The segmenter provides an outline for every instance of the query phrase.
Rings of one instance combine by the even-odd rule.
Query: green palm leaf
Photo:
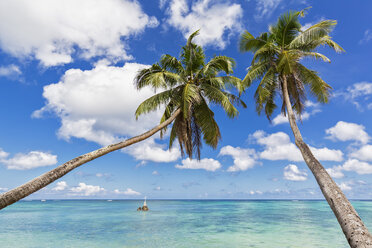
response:
[[[136,116],[156,110],[162,106],[165,107],[163,115],[160,121],[162,123],[169,119],[177,110],[182,113],[175,118],[170,132],[169,143],[169,149],[173,146],[175,140],[177,139],[179,144],[182,156],[185,154],[192,159],[194,154],[197,159],[200,159],[200,153],[203,141],[214,148],[216,148],[221,135],[213,113],[209,108],[207,103],[214,103],[222,107],[229,117],[237,116],[238,112],[234,104],[246,107],[245,103],[241,99],[230,92],[226,92],[226,88],[235,90],[235,87],[241,93],[244,89],[241,80],[230,75],[233,71],[235,64],[234,59],[224,56],[215,56],[207,63],[205,63],[205,55],[201,47],[193,43],[193,39],[199,33],[196,30],[189,38],[186,45],[182,47],[182,51],[179,59],[168,54],[161,57],[160,61],[149,68],[141,70],[137,75],[134,83],[138,89],[145,87],[152,87],[155,91],[159,89],[165,89],[164,91],[153,96],[141,103],[136,111]],[[161,137],[163,137],[167,129],[166,127],[161,130]],[[221,72],[228,75],[220,75]]]

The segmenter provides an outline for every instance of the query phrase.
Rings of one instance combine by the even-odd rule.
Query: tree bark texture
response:
[[[288,92],[287,80],[285,76],[282,77],[283,87],[283,96],[287,110],[289,122],[294,135],[296,145],[300,150],[303,157],[306,163],[313,174],[324,196],[335,215],[351,248],[372,248],[372,235],[371,235],[356,211],[341,190],[318,160],[316,159],[307,145],[304,141],[296,123],[295,115],[294,115]]]
[[[0,210],[12,204],[37,191],[43,188],[53,182],[62,177],[72,170],[90,161],[109,153],[123,148],[139,142],[148,138],[168,125],[182,112],[179,108],[171,117],[162,123],[158,125],[152,129],[142,134],[121,142],[114,144],[112,144],[94,151],[85,154],[75,158],[36,178],[18,187],[0,195]]]

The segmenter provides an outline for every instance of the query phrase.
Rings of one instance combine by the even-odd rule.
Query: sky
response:
[[[329,63],[309,60],[303,61],[305,65],[317,71],[324,80],[334,88],[328,104],[319,104],[309,94],[302,120],[298,124],[304,138],[316,156],[348,197],[352,199],[372,199],[372,61],[372,22],[371,18],[372,2],[360,0],[353,1],[263,0],[201,0],[197,1],[185,0],[135,1],[131,0],[1,0],[0,8],[0,193],[16,187],[78,156],[104,146],[142,133],[160,123],[160,112],[154,112],[135,120],[134,112],[139,104],[154,93],[151,89],[135,90],[132,80],[138,71],[158,61],[163,54],[178,56],[189,35],[200,28],[200,34],[194,41],[203,47],[208,60],[216,55],[225,55],[236,59],[234,75],[243,79],[253,54],[238,52],[239,35],[246,29],[254,35],[267,31],[270,24],[275,23],[279,15],[289,10],[299,10],[312,6],[301,22],[306,27],[325,19],[337,20],[338,24],[332,34],[333,39],[345,49],[346,53],[338,54],[324,47],[319,50],[333,61]],[[253,96],[257,82],[242,95],[248,108],[238,108],[240,115],[230,120],[218,106],[211,106],[221,130],[222,140],[215,150],[204,145],[200,162],[182,157],[176,146],[169,151],[167,136],[160,140],[159,134],[143,142],[109,154],[81,166],[26,199],[136,199],[146,197],[156,199],[324,199],[315,180],[294,143],[294,138],[287,120],[280,113],[280,108],[275,112],[271,124],[265,116],[257,115]]]

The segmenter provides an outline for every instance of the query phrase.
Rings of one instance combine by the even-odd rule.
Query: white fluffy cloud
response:
[[[327,147],[321,148],[316,148],[309,146],[310,150],[312,151],[314,155],[318,160],[327,161],[342,161],[343,159],[343,152],[339,150],[326,148]]]
[[[9,153],[5,152],[1,147],[0,150],[0,159],[4,159],[9,156]]]
[[[257,143],[264,146],[265,148],[259,155],[261,159],[274,160],[287,160],[296,162],[303,161],[302,155],[297,147],[290,140],[289,136],[283,132],[279,132],[268,135],[260,129],[251,136],[256,139]],[[318,160],[329,161],[343,161],[343,155],[342,151],[338,150],[330,149],[326,148],[316,148],[309,146],[314,155]]]
[[[342,171],[342,166],[334,166],[334,167],[326,169],[326,170],[329,174],[331,177],[336,178],[342,178],[344,177],[344,173]]]
[[[131,63],[127,63],[122,67],[109,66],[104,64],[99,64],[91,70],[87,70],[71,69],[67,71],[58,83],[45,86],[43,95],[46,100],[45,106],[33,113],[33,117],[40,117],[47,112],[51,112],[57,115],[61,120],[62,125],[58,131],[58,137],[68,140],[72,137],[84,139],[95,142],[101,145],[107,145],[116,142],[125,137],[137,135],[143,133],[159,123],[161,116],[161,112],[159,111],[142,116],[136,122],[134,113],[140,103],[155,93],[149,88],[145,88],[138,91],[134,86],[133,81],[136,74],[139,70],[145,68],[146,65]],[[128,149],[128,153],[138,159],[155,161],[159,162],[174,161],[179,157],[179,152],[176,148],[170,151],[166,150],[160,145],[156,144],[153,140],[149,140],[132,148]]]
[[[56,186],[53,188],[51,189],[54,191],[62,191],[68,188],[68,184],[64,181],[59,181],[61,182],[57,182]]]
[[[134,190],[130,188],[128,188],[124,191],[123,192],[118,189],[115,189],[114,192],[116,194],[120,194],[132,196],[137,195],[141,195],[141,193]]]
[[[72,195],[89,196],[96,195],[98,194],[106,191],[105,189],[99,186],[89,185],[88,185],[84,183],[79,183],[77,187],[73,187],[69,190],[72,192]]]
[[[57,156],[52,154],[48,152],[36,151],[32,151],[26,154],[20,153],[15,154],[13,158],[7,158],[9,154],[5,152],[2,150],[0,150],[0,162],[4,164],[7,168],[7,169],[20,170],[27,170],[36,168],[41,167],[53,165],[57,163]]]
[[[187,159],[182,160],[182,165],[175,165],[175,168],[182,169],[203,169],[209,171],[215,171],[222,167],[219,161],[210,158],[206,158],[202,159],[199,161],[195,159],[191,160],[190,158],[185,158]]]
[[[200,35],[195,39],[198,44],[203,45],[212,45],[224,48],[227,43],[228,37],[230,35],[241,31],[241,27],[240,20],[243,14],[243,10],[239,4],[234,4],[229,1],[218,1],[202,0],[193,2],[190,9],[187,0],[171,0],[167,9],[169,17],[167,21],[168,24],[180,30],[186,38],[192,33],[200,28]],[[161,6],[166,5],[163,0]]]
[[[352,190],[352,188],[350,184],[346,182],[344,182],[338,185],[342,191],[348,191]]]
[[[17,65],[12,64],[10,65],[4,66],[0,66],[0,76],[9,77],[16,77],[23,73],[22,72]]]
[[[343,171],[347,171],[352,172],[350,171],[356,172],[356,173],[361,175],[368,174],[372,174],[372,164],[370,164],[366,162],[360,161],[356,159],[348,159],[344,164],[332,167],[333,168],[328,168],[327,171],[332,177],[337,178],[343,178],[344,176]]]
[[[349,171],[353,171],[359,174],[372,174],[372,165],[366,162],[362,162],[356,159],[348,159],[342,166],[342,170]]]
[[[284,179],[292,181],[303,181],[307,180],[307,173],[303,171],[300,171],[297,166],[293,164],[288,164],[284,169]]]
[[[122,41],[122,37],[127,38],[142,31],[147,27],[152,27],[158,25],[156,18],[146,15],[137,1],[127,0],[66,0],[62,1],[56,0],[1,0],[0,5],[0,45],[3,50],[17,57],[33,56],[45,66],[52,66],[71,62],[77,46],[80,57],[89,58],[96,56],[104,56],[109,59],[128,59],[132,57],[125,52],[126,45]]]
[[[131,146],[123,150],[124,151],[129,154],[136,158],[138,160],[148,160],[156,162],[170,162],[175,161],[181,157],[180,149],[173,147],[171,150],[167,149],[166,145],[163,145],[155,143],[154,139],[150,138],[137,144]]]
[[[282,132],[274,133],[270,135],[266,134],[264,131],[258,130],[252,136],[256,139],[257,143],[265,147],[265,149],[259,154],[260,158],[270,160],[282,160],[297,161],[301,161],[302,159],[300,152],[294,144],[290,142],[290,139],[288,135]]]
[[[133,82],[135,75],[139,71],[147,66],[134,63],[127,63],[122,67],[108,66],[101,63],[91,70],[70,69],[66,71],[60,82],[48,85],[44,87],[43,97],[46,99],[46,105],[33,113],[33,117],[39,117],[46,112],[53,112],[61,118],[62,124],[58,132],[58,136],[67,140],[73,137],[82,138],[104,145],[109,144],[118,140],[118,136],[137,135],[147,130],[157,124],[156,120],[160,120],[160,113],[153,113],[145,116],[136,121],[134,114],[136,109],[141,102],[153,95],[153,91],[148,88],[143,89],[139,91],[135,89]]]
[[[321,112],[319,103],[315,103],[310,101],[306,101],[305,103],[305,107],[310,110],[303,112],[302,116],[301,114],[301,119],[302,121],[307,120],[311,117],[310,116],[314,115],[317,113]],[[288,118],[287,116],[283,116],[282,114],[278,114],[273,120],[272,123],[274,126],[285,123],[289,123]]]
[[[258,21],[265,17],[265,18],[269,18],[281,2],[283,0],[256,0],[257,3],[256,8],[256,13],[254,16],[254,18]]]
[[[272,120],[272,124],[275,126],[281,124],[290,122],[288,120],[288,117],[281,114],[279,114]]]
[[[351,153],[350,156],[350,157],[355,158],[361,160],[368,161],[372,161],[372,145],[365,145],[363,146],[362,146],[357,150]]]
[[[330,128],[326,130],[326,134],[328,134],[327,138],[332,139],[330,140],[351,141],[357,141],[363,144],[367,143],[370,139],[369,135],[364,131],[365,127],[363,125],[359,125],[354,123],[350,123],[342,121],[339,121],[335,126]]]
[[[219,155],[225,155],[232,156],[233,160],[234,160],[234,164],[227,169],[227,171],[232,172],[240,171],[244,171],[248,169],[253,168],[257,163],[256,159],[257,157],[255,150],[251,149],[243,149],[239,147],[226,146],[221,148]]]

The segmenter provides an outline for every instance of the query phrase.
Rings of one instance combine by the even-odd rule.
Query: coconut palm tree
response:
[[[148,138],[160,130],[162,136],[166,130],[167,126],[173,122],[170,137],[169,147],[171,148],[174,141],[177,137],[183,155],[185,153],[191,158],[195,155],[200,160],[200,150],[203,139],[206,144],[216,148],[221,136],[219,128],[214,118],[214,113],[209,107],[210,103],[222,106],[228,116],[233,118],[239,113],[233,104],[241,104],[245,107],[244,102],[237,96],[225,90],[236,86],[238,90],[242,90],[240,79],[229,75],[233,72],[234,60],[224,56],[216,56],[205,64],[205,56],[202,48],[191,41],[199,32],[195,31],[189,38],[186,45],[182,49],[180,60],[169,55],[164,55],[159,62],[146,69],[140,71],[134,81],[136,87],[140,89],[146,86],[151,86],[155,90],[165,90],[144,101],[136,111],[136,117],[164,106],[164,112],[159,125],[142,134],[124,141],[101,148],[73,159],[42,175],[10,191],[0,195],[0,209],[10,205],[46,186],[65,175],[72,170],[90,161],[109,153],[139,142]],[[228,75],[220,76],[221,71]]]
[[[264,112],[269,120],[276,108],[276,96],[281,95],[281,111],[283,115],[288,115],[289,122],[295,138],[295,143],[300,150],[305,161],[315,177],[323,194],[337,218],[340,225],[351,247],[372,247],[372,237],[357,213],[343,193],[324,168],[314,156],[308,146],[304,142],[296,123],[295,112],[299,118],[303,112],[307,93],[313,94],[320,103],[328,103],[331,86],[322,80],[316,71],[309,69],[300,63],[303,58],[313,58],[322,60],[326,62],[331,62],[328,58],[316,50],[321,46],[327,46],[338,52],[344,51],[338,44],[333,41],[329,35],[336,24],[335,20],[324,20],[304,30],[299,21],[299,17],[303,16],[305,10],[296,12],[290,11],[280,16],[275,24],[269,27],[269,31],[255,37],[246,30],[241,36],[239,49],[243,52],[250,52],[254,54],[250,67],[242,83],[248,88],[255,80],[260,81],[255,93],[256,109],[259,114]]]

